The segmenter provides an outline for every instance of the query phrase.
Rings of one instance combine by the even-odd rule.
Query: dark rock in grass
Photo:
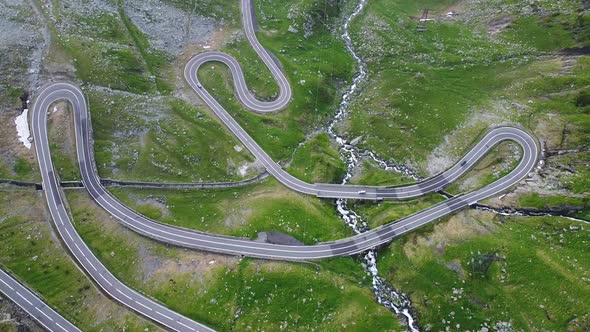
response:
[[[272,231],[273,232],[262,232],[258,233],[258,237],[255,241],[284,245],[303,245],[303,243],[295,238],[285,233]]]

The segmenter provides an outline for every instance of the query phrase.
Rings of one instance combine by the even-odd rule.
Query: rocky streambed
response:
[[[348,50],[356,62],[357,66],[357,71],[350,86],[343,95],[341,101],[334,117],[327,127],[327,132],[337,142],[342,158],[347,162],[347,171],[341,184],[347,184],[351,178],[360,158],[364,156],[372,159],[383,169],[396,171],[418,180],[417,174],[402,165],[384,161],[371,151],[361,150],[342,136],[338,135],[334,129],[336,124],[347,116],[349,106],[354,95],[367,76],[367,70],[366,65],[356,52],[352,44],[349,29],[352,20],[361,13],[367,3],[367,0],[360,0],[351,15],[345,19],[342,37]],[[370,250],[362,255],[363,267],[372,278],[372,288],[378,302],[388,309],[404,318],[410,331],[419,331],[412,309],[411,302],[407,296],[385,283],[379,275],[375,250]],[[349,208],[346,199],[337,199],[336,208],[341,218],[356,234],[365,232],[369,229],[367,223],[354,211]]]

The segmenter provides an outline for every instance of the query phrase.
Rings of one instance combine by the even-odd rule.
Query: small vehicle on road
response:
[[[461,162],[460,165],[461,167],[466,165],[466,161],[465,160]]]
[[[366,194],[366,191],[364,190],[360,190],[359,192],[358,190],[358,194]]]
[[[202,85],[199,83],[197,83],[197,87],[200,89],[202,89]]]

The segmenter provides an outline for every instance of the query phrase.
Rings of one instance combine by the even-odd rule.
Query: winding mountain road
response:
[[[502,191],[520,181],[535,165],[540,151],[535,139],[524,130],[512,127],[499,127],[490,131],[460,160],[452,167],[443,173],[418,183],[405,186],[391,187],[330,184],[309,184],[295,177],[283,170],[254,140],[203,86],[199,81],[197,73],[199,68],[209,62],[220,62],[228,66],[232,74],[235,89],[238,99],[248,110],[258,113],[276,112],[287,106],[291,97],[290,85],[279,66],[268,52],[256,39],[250,7],[252,0],[241,0],[241,7],[245,33],[254,50],[268,68],[279,87],[279,94],[275,100],[268,102],[257,100],[247,88],[243,72],[237,60],[230,55],[220,52],[206,52],[198,54],[189,60],[184,69],[185,80],[226,126],[264,166],[268,172],[287,187],[298,192],[325,198],[371,199],[405,199],[419,197],[429,193],[438,191],[458,179],[489,151],[502,141],[511,140],[517,143],[522,147],[525,163],[521,163],[511,175],[500,179],[496,187],[498,191],[490,196]],[[473,203],[485,197],[479,195],[471,198]]]
[[[517,167],[509,174],[482,189],[452,198],[400,220],[348,238],[330,242],[306,246],[291,246],[257,242],[241,238],[217,235],[163,224],[140,215],[120,202],[101,185],[95,166],[91,136],[91,127],[86,100],[82,91],[70,83],[55,83],[44,86],[36,95],[33,112],[32,130],[48,206],[60,236],[80,265],[101,288],[113,298],[129,308],[171,329],[179,331],[212,331],[209,328],[174,312],[128,287],[115,278],[90,251],[76,231],[69,217],[59,190],[51,158],[47,136],[47,113],[53,102],[65,100],[71,104],[74,112],[77,157],[84,186],[94,201],[129,228],[147,237],[177,246],[228,254],[297,261],[352,255],[389,242],[399,236],[481,200],[498,194],[510,188],[526,177],[535,166],[540,152],[535,139],[524,130],[513,127],[499,127],[491,130],[460,160],[447,171],[419,183],[396,187],[340,185],[336,184],[310,184],[294,177],[282,169],[227,112],[201,84],[197,76],[198,67],[212,61],[221,62],[228,66],[233,76],[236,93],[240,101],[248,110],[259,113],[276,112],[287,106],[292,96],[289,82],[272,56],[256,39],[251,8],[251,0],[241,0],[241,7],[244,29],[249,42],[270,71],[280,89],[278,97],[270,102],[259,101],[249,92],[239,63],[230,55],[219,52],[206,52],[195,56],[186,65],[184,73],[187,82],[228,128],[265,167],[269,173],[286,186],[298,192],[327,198],[384,199],[400,199],[416,197],[440,190],[463,175],[491,149],[499,143],[508,140],[519,144],[522,149],[522,157]]]
[[[365,190],[367,194],[359,196],[366,199],[370,191],[376,198],[398,199],[437,190],[468,171],[467,163],[472,164],[484,156],[487,151],[500,142],[511,139],[522,147],[522,158],[517,167],[508,175],[485,187],[467,194],[454,197],[410,216],[355,236],[331,242],[305,246],[290,246],[252,241],[248,239],[218,235],[164,224],[150,219],[137,213],[119,201],[102,186],[95,168],[88,118],[88,112],[82,91],[69,83],[57,83],[48,86],[39,93],[33,112],[34,122],[33,132],[43,178],[43,186],[48,194],[48,204],[51,210],[64,209],[60,201],[49,200],[53,197],[59,197],[57,184],[50,158],[46,133],[46,111],[53,102],[66,99],[72,103],[74,111],[78,161],[84,186],[90,195],[98,204],[128,227],[141,234],[154,239],[177,246],[236,255],[242,255],[272,259],[295,260],[305,260],[339,256],[352,255],[380,245],[419,227],[481,200],[498,194],[508,189],[527,176],[536,164],[539,150],[533,138],[525,131],[512,127],[504,127],[493,129],[453,167],[440,175],[419,183],[397,188],[365,186],[355,186],[324,184],[308,184],[288,174],[272,161],[265,164],[269,172],[285,185],[298,191],[316,195],[328,193],[337,197],[347,197],[356,195],[358,190]],[[258,159],[271,158],[237,125],[239,136]]]
[[[4,271],[0,270],[0,291],[12,301],[20,307],[41,325],[50,331],[69,332],[81,332],[78,328],[52,309],[35,294]]]
[[[51,85],[42,89],[35,99],[32,115],[32,124],[34,141],[44,190],[48,207],[58,233],[72,255],[83,269],[105,293],[126,307],[172,330],[185,332],[206,331],[214,331],[209,328],[177,313],[167,308],[153,300],[128,287],[111,274],[86,245],[76,230],[69,216],[61,194],[52,163],[47,133],[47,113],[53,103],[59,100],[66,100],[71,104],[74,111],[77,151],[82,175],[84,185],[88,189],[91,196],[96,199],[90,185],[94,181],[100,184],[95,172],[88,173],[89,168],[93,170],[93,164],[88,165],[89,155],[92,149],[88,142],[80,141],[82,132],[87,140],[89,129],[87,103],[81,90],[74,86],[66,83],[60,83]]]

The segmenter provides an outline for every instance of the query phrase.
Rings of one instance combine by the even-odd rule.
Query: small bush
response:
[[[584,91],[580,93],[579,93],[577,97],[576,96],[576,101],[575,103],[577,107],[585,107],[590,105],[590,91]]]
[[[18,158],[15,163],[15,164],[13,168],[15,173],[20,176],[25,176],[31,173],[32,169],[32,167],[30,163],[26,160],[22,158]]]

